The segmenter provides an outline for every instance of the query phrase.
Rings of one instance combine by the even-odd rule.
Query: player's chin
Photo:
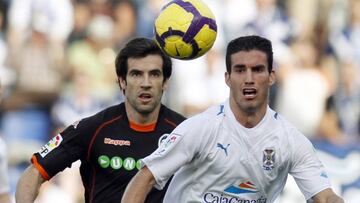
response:
[[[241,106],[244,111],[249,113],[254,112],[255,112],[258,107],[257,103],[254,101],[252,100],[248,101],[250,100],[246,100],[244,101],[243,101]]]
[[[154,102],[150,102],[152,103],[140,104],[138,108],[138,109],[140,113],[147,114],[153,112],[155,110],[156,106]]]

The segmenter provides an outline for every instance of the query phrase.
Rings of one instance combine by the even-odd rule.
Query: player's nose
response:
[[[144,87],[150,87],[151,86],[151,82],[150,77],[148,74],[145,74],[141,82],[141,86]]]

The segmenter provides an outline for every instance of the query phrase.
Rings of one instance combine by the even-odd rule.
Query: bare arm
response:
[[[20,178],[20,179],[17,185],[15,198],[17,203],[33,203],[37,196],[41,185],[45,180],[41,175],[37,169],[32,165],[30,165],[24,172]]]
[[[154,185],[155,183],[155,179],[150,170],[145,166],[135,175],[129,183],[125,191],[121,201],[123,203],[130,203],[128,202],[135,203],[143,203],[145,200],[147,195]]]
[[[314,202],[315,203],[344,203],[344,200],[335,194],[332,190],[333,189],[328,188],[318,193],[313,197],[312,198]]]

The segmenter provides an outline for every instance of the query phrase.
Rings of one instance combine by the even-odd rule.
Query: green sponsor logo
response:
[[[99,155],[98,161],[99,165],[104,169],[110,167],[115,170],[118,170],[123,167],[125,170],[130,171],[136,169],[140,170],[141,164],[140,160],[137,160],[137,161],[133,158],[132,157],[128,157],[124,159],[118,156],[115,156],[111,158],[105,155],[101,155],[100,157]]]
[[[136,163],[135,159],[131,158],[132,157],[128,157],[124,160],[123,165],[123,167],[127,170],[129,171],[134,169],[136,167]]]
[[[110,162],[111,167],[116,170],[121,168],[122,166],[122,159],[120,157],[116,156],[112,158]]]
[[[141,161],[139,159],[136,163],[136,167],[139,171],[141,167]]]
[[[110,162],[110,160],[108,156],[103,155],[99,157],[98,160],[99,165],[103,168],[107,168],[109,166]]]

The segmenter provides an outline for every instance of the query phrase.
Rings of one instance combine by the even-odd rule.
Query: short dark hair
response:
[[[125,80],[128,69],[128,58],[141,58],[153,54],[161,56],[163,63],[163,71],[164,81],[171,77],[172,69],[172,63],[170,57],[165,54],[156,43],[154,40],[146,38],[135,38],[130,41],[121,49],[116,58],[115,62],[116,72],[117,76]]]
[[[273,68],[273,54],[271,41],[265,38],[259,36],[253,35],[249,35],[251,36],[245,36],[239,37],[229,42],[227,47],[226,54],[226,68],[228,73],[231,73],[231,55],[238,52],[243,51],[247,51],[256,50],[264,52],[267,56],[268,64],[268,71],[271,72]]]

